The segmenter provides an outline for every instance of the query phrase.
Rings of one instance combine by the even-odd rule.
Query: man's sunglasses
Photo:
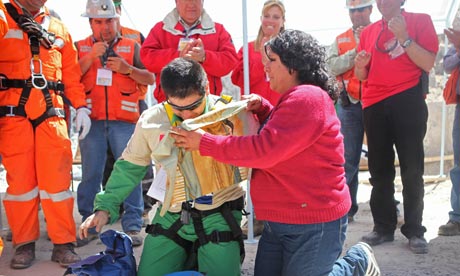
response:
[[[199,107],[202,103],[205,98],[205,95],[204,95],[196,101],[191,104],[184,106],[179,106],[172,103],[171,103],[168,98],[167,103],[174,109],[180,111],[187,111],[185,110],[191,111]]]
[[[359,8],[351,9],[350,10],[349,9],[350,13],[354,13],[357,12],[361,13],[367,9],[369,7],[363,7]]]

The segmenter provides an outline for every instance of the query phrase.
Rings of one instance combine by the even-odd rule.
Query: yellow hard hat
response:
[[[85,17],[94,18],[116,18],[120,16],[115,12],[115,7],[113,1],[114,0],[88,0],[87,3],[86,8],[86,12],[81,15],[81,16]]]
[[[346,8],[351,9],[355,9],[370,6],[373,4],[374,4],[375,0],[346,0]]]

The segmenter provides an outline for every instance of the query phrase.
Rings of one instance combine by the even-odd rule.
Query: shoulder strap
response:
[[[4,3],[4,4],[6,8],[6,9],[10,15],[15,21],[17,24],[18,22],[19,14],[15,8],[11,3]]]

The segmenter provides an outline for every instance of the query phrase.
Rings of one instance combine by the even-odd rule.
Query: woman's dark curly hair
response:
[[[336,100],[338,96],[338,90],[336,80],[329,73],[326,62],[326,52],[324,47],[319,44],[317,40],[310,35],[302,31],[296,30],[286,30],[266,43],[265,48],[265,52],[269,51],[279,56],[281,63],[287,67],[291,73],[295,70],[298,74],[298,79],[301,84],[308,84],[317,86],[326,91],[333,100]]]

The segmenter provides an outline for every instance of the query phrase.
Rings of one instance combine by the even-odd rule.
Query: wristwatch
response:
[[[131,76],[129,75],[131,75],[133,71],[133,67],[131,65],[128,69],[127,73],[123,75]]]
[[[402,48],[406,48],[414,41],[410,38],[409,38],[406,40],[401,44]]]

